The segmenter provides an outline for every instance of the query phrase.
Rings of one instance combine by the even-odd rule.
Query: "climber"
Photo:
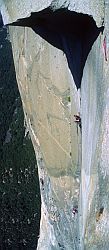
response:
[[[78,212],[78,207],[73,207],[72,212],[72,213],[75,217],[75,214],[79,213]]]
[[[44,182],[42,178],[40,178],[40,181],[43,187],[44,183]]]
[[[40,181],[42,186],[42,190],[44,190],[44,182],[43,178],[40,178]]]
[[[78,126],[79,124],[80,130],[81,128],[81,120],[80,113],[76,114],[78,115],[74,115],[75,119],[74,123],[75,122]]]

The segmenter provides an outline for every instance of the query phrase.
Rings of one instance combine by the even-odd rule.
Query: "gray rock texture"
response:
[[[31,13],[32,12],[39,11],[44,9],[48,7],[52,8],[54,10],[65,7],[69,9],[70,10],[75,11],[81,13],[92,15],[96,22],[98,26],[101,25],[104,18],[105,12],[104,12],[106,4],[108,7],[108,0],[104,1],[105,0],[95,0],[97,1],[91,0],[66,0],[48,0],[44,1],[44,0],[39,1],[25,0],[19,1],[21,0],[9,0],[11,1],[5,0],[1,0],[1,9],[3,16],[5,24],[6,23],[14,21],[19,18],[23,18],[30,15]]]
[[[92,15],[98,26],[105,25],[104,33],[100,34],[93,46],[86,63],[82,80],[80,94],[77,90],[67,63],[66,58],[62,51],[52,46],[29,28],[17,27],[10,27],[10,38],[12,43],[16,74],[23,105],[26,123],[30,132],[35,151],[39,169],[40,188],[42,200],[41,221],[40,236],[38,244],[38,250],[86,250],[109,249],[109,144],[109,89],[108,85],[109,73],[109,66],[108,62],[109,52],[109,1],[94,0],[88,1],[77,1],[73,0],[65,1],[36,1],[36,2],[25,0],[21,1],[9,0],[11,1],[4,0],[1,6],[1,10],[3,17],[5,23],[12,22],[22,17],[27,17],[33,11],[39,11],[50,6],[54,10],[65,7],[77,12]],[[74,120],[74,115],[81,112],[82,122],[82,135],[79,127]],[[80,95],[81,97],[81,106],[80,103]]]

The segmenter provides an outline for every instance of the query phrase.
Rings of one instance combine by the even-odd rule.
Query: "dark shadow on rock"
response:
[[[90,16],[86,14],[78,13],[73,11],[69,11],[69,10],[65,8],[54,11],[49,8],[48,8],[44,10],[43,11],[31,13],[31,16],[27,18],[21,19],[15,22],[10,24],[10,25],[17,26],[30,27],[38,34],[44,39],[52,45],[61,50],[65,53],[67,58],[68,64],[69,67],[73,76],[77,89],[80,88],[83,72],[84,66],[88,55],[91,49],[94,42],[97,38],[100,32],[103,32],[103,27],[98,28],[93,18]]]

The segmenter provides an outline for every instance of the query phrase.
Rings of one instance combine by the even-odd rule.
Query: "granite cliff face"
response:
[[[88,56],[83,73],[81,87],[80,91],[77,91],[65,54],[60,50],[50,44],[30,28],[22,27],[10,27],[9,29],[13,50],[17,81],[21,95],[24,110],[25,118],[31,136],[35,151],[38,164],[42,205],[41,210],[41,214],[40,237],[38,243],[38,250],[60,250],[84,249],[88,250],[109,249],[109,224],[108,220],[109,216],[109,169],[108,165],[109,161],[108,150],[109,125],[108,116],[109,96],[108,81],[109,75],[108,71],[109,41],[109,26],[108,22],[109,18],[109,1],[72,1],[38,1],[33,4],[32,1],[10,1],[4,0],[1,4],[1,10],[3,17],[4,23],[13,23],[18,19],[30,16],[31,12],[38,12],[49,7],[54,11],[66,7],[71,11],[92,15],[98,27],[100,27],[104,24],[104,32],[98,36]],[[82,121],[82,132],[78,125],[74,120],[74,115],[80,112]]]

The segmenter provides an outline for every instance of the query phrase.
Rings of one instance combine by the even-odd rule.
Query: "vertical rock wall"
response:
[[[95,43],[89,56],[85,67],[81,89],[81,96],[82,100],[81,102],[82,124],[82,158],[81,181],[80,203],[81,211],[80,224],[82,227],[81,237],[83,237],[83,249],[101,249],[109,249],[109,240],[108,236],[109,232],[109,223],[108,225],[109,210],[108,195],[109,197],[108,188],[109,188],[108,181],[108,169],[109,165],[108,163],[109,159],[108,150],[109,147],[108,142],[109,131],[108,129],[109,125],[108,121],[109,89],[109,75],[108,71],[109,67],[109,34],[108,22],[109,16],[109,4],[107,0],[104,7],[104,23],[105,27],[103,35],[100,35]]]
[[[79,101],[78,94],[68,67],[65,55],[60,51],[49,44],[37,35],[30,29],[24,28],[15,28],[11,28],[10,32],[13,49],[16,70],[16,74],[20,92],[21,93],[25,116],[26,121],[31,135],[37,158],[39,167],[39,174],[42,197],[42,210],[41,229],[39,243],[39,249],[60,249],[61,244],[66,249],[72,249],[74,244],[76,232],[73,229],[75,223],[77,218],[74,220],[72,212],[74,206],[78,205],[79,186],[80,158],[78,151],[80,151],[80,132],[76,125],[73,121],[74,119],[73,115],[79,110]]]
[[[104,2],[92,1],[86,3],[86,1],[70,1],[69,5],[69,9],[93,15],[98,25],[101,25],[104,19],[105,28],[104,34],[99,36],[94,45],[88,57],[84,71],[81,88],[81,107],[78,93],[74,84],[72,76],[69,70],[66,58],[62,52],[46,42],[29,28],[18,28],[14,27],[10,28],[10,34],[12,45],[18,84],[22,99],[26,122],[30,132],[37,158],[39,170],[40,185],[42,201],[41,222],[40,236],[38,246],[38,250],[53,250],[63,249],[67,250],[80,249],[93,250],[109,248],[109,241],[108,237],[109,233],[108,224],[109,211],[108,206],[108,135],[108,97],[109,93],[108,86],[108,52],[109,46],[108,42],[109,38],[108,33],[108,11],[109,5],[108,1]],[[81,110],[82,120],[82,145],[81,142],[81,135],[80,130],[74,121],[74,114]],[[56,8],[61,7],[64,2],[58,1],[54,1],[50,4]],[[9,20],[14,21],[12,6],[12,0],[10,3]],[[24,14],[31,13],[30,8]],[[13,5],[17,13],[16,16],[18,18],[17,8]],[[8,7],[8,2],[4,1],[6,6]],[[78,201],[79,203],[79,213],[78,210]],[[82,153],[82,162],[81,159],[81,151]]]

